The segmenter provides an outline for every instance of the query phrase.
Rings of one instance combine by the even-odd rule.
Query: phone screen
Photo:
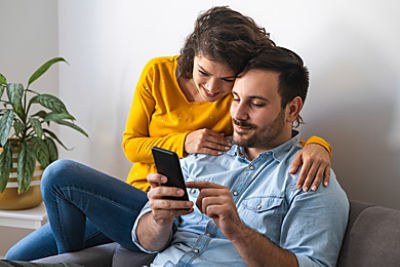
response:
[[[168,180],[165,186],[169,186],[176,187],[183,189],[185,193],[182,197],[165,197],[166,199],[179,200],[189,200],[182,172],[180,165],[179,159],[176,153],[168,150],[162,149],[157,147],[153,147],[152,152],[156,167],[158,173],[166,176]]]

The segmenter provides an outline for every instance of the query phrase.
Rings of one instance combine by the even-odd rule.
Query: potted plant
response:
[[[6,192],[7,184],[13,184],[14,190],[19,198],[25,195],[29,195],[31,182],[34,175],[40,177],[43,170],[52,162],[58,158],[58,149],[56,143],[67,149],[66,147],[57,136],[49,127],[53,123],[70,127],[74,129],[88,137],[87,133],[74,123],[75,119],[68,111],[63,102],[58,98],[49,94],[41,94],[29,88],[31,84],[47,71],[52,65],[58,62],[67,62],[63,58],[57,57],[48,61],[36,70],[29,79],[26,88],[20,83],[7,83],[5,76],[0,73],[0,192],[0,209],[7,209],[5,198],[14,193]],[[40,200],[39,203],[33,203],[29,200],[22,201],[23,203],[17,207],[13,204],[11,209],[31,207],[37,205],[42,201],[40,197],[40,187],[33,191],[38,191]],[[38,106],[33,112],[33,106]]]

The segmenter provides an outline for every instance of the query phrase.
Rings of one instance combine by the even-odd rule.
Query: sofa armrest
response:
[[[380,206],[376,206],[369,204],[362,204],[352,201],[351,204],[350,219],[344,240],[337,267],[346,267],[361,266],[365,267],[386,266],[399,266],[400,258],[399,249],[400,251],[400,210],[393,209]]]

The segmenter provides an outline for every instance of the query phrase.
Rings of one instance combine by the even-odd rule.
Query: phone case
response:
[[[165,186],[169,186],[176,187],[183,189],[185,193],[183,197],[166,197],[167,199],[178,200],[189,200],[185,184],[180,165],[179,158],[176,153],[168,150],[162,149],[157,147],[153,147],[152,152],[156,167],[158,173],[166,176],[168,180]]]

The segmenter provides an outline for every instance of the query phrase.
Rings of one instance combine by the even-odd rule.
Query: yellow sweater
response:
[[[154,58],[147,63],[138,82],[124,132],[122,146],[128,160],[134,163],[128,175],[127,182],[140,189],[146,191],[150,188],[146,180],[148,174],[156,171],[151,152],[152,145],[176,152],[180,158],[184,156],[184,142],[187,134],[198,129],[207,128],[217,132],[222,132],[226,135],[232,135],[232,125],[229,111],[232,98],[230,94],[216,102],[189,102],[178,85],[176,74],[178,56]],[[322,139],[323,143],[319,139],[315,142],[323,145],[330,151],[329,145]],[[311,137],[306,143],[313,143]]]

